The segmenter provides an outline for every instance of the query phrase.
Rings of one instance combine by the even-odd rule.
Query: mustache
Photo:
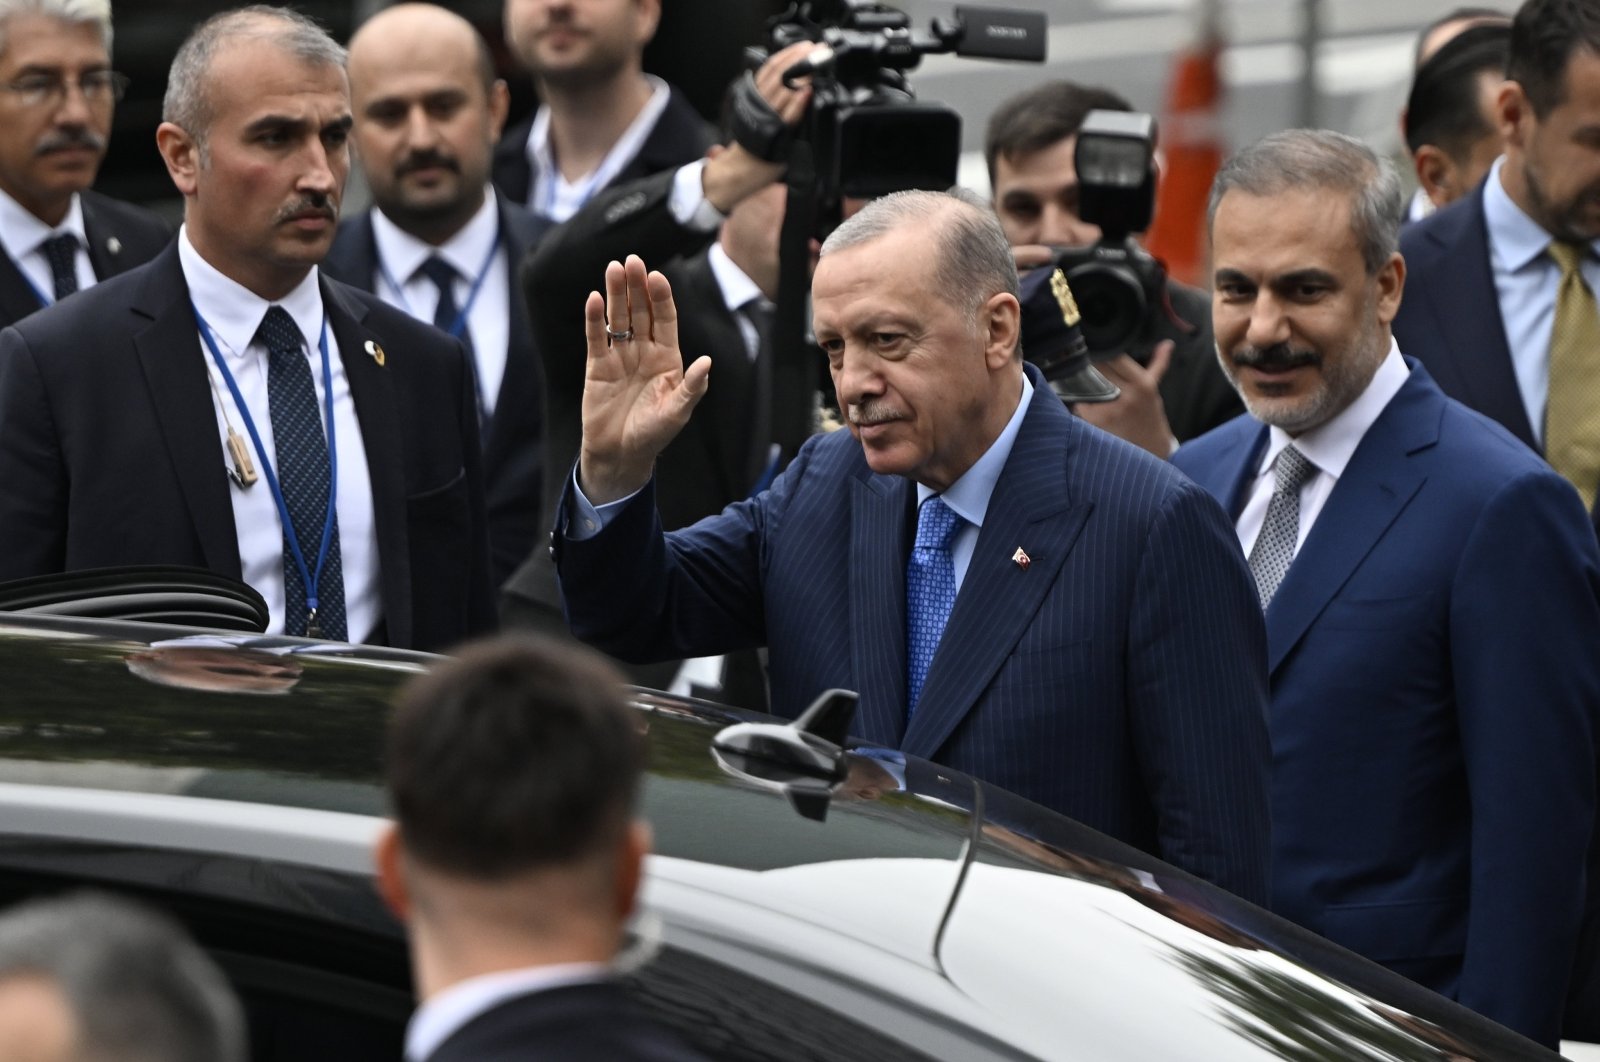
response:
[[[876,401],[849,404],[846,411],[848,422],[852,425],[858,427],[904,419],[903,412],[886,402]]]
[[[1231,357],[1234,364],[1270,371],[1283,371],[1299,367],[1320,365],[1323,357],[1314,350],[1296,350],[1287,343],[1280,343],[1264,348],[1246,346],[1237,349]]]
[[[457,159],[439,150],[426,149],[412,152],[395,167],[395,177],[402,177],[423,168],[445,168],[460,174],[460,165]]]
[[[330,196],[320,193],[310,193],[288,204],[279,210],[274,219],[275,223],[285,222],[302,216],[318,216],[333,220],[337,220],[337,205]]]
[[[107,142],[105,137],[87,128],[77,127],[51,130],[34,145],[34,156],[40,156],[64,149],[81,148],[102,152],[106,149]]]

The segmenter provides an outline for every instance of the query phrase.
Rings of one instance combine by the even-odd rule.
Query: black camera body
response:
[[[745,61],[754,70],[773,52],[801,41],[813,41],[818,49],[784,74],[788,80],[810,75],[813,91],[809,112],[796,138],[810,148],[803,178],[811,186],[815,213],[814,235],[823,236],[838,223],[844,198],[868,199],[904,189],[943,190],[955,185],[961,149],[960,115],[942,104],[917,102],[907,77],[925,54],[952,53],[961,56],[1042,62],[1045,58],[1046,22],[1044,13],[956,6],[953,19],[934,19],[929,33],[914,30],[907,15],[890,5],[864,0],[798,0],[768,25],[768,48],[750,50]]]
[[[1102,238],[1088,247],[1059,248],[1053,264],[1064,272],[1082,316],[1080,327],[1092,358],[1100,361],[1126,353],[1144,365],[1156,343],[1172,334],[1173,321],[1166,294],[1167,273],[1161,263],[1133,242],[1131,235],[1149,228],[1155,201],[1154,120],[1145,113],[1090,110],[1078,133],[1073,157],[1079,185],[1079,217],[1101,228]]]

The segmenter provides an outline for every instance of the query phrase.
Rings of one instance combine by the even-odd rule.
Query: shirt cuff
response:
[[[682,166],[675,174],[668,204],[673,217],[682,225],[694,231],[706,233],[715,231],[725,219],[724,215],[705,198],[703,186],[703,172],[707,160],[703,158]]]
[[[573,491],[572,500],[569,504],[566,538],[571,541],[584,541],[595,537],[612,521],[622,508],[642,491],[642,487],[623,498],[595,507],[587,498],[578,483],[576,464],[571,472]]]

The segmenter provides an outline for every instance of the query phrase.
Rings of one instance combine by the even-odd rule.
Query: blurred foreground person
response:
[[[811,437],[770,489],[678,532],[661,533],[652,468],[715,377],[709,357],[684,365],[670,284],[635,257],[607,269],[605,298],[592,293],[586,306],[588,361],[580,461],[562,508],[555,544],[561,586],[574,633],[625,659],[691,657],[766,644],[774,713],[792,717],[829,687],[860,691],[855,735],[990,780],[1254,900],[1266,898],[1266,695],[1261,617],[1234,535],[1218,505],[1164,462],[1073,417],[1020,355],[1018,286],[1011,248],[987,204],[967,194],[900,192],[871,202],[828,237],[813,277],[814,325],[850,429]]]
[[[1585,863],[1596,812],[1595,719],[1600,692],[1600,550],[1575,490],[1500,427],[1449,399],[1389,335],[1405,282],[1405,263],[1395,249],[1403,198],[1394,168],[1352,137],[1303,129],[1269,137],[1231,158],[1216,178],[1210,204],[1218,353],[1251,413],[1182,447],[1173,461],[1228,508],[1256,578],[1267,627],[1271,679],[1273,907],[1278,913],[1551,1047],[1557,1040],[1585,899]]]
[[[243,1011],[222,973],[173,921],[139,905],[104,894],[81,893],[25,902],[0,913],[0,1058],[8,1062],[244,1062],[247,1056]]]
[[[643,755],[640,721],[624,701],[621,677],[601,657],[573,644],[531,636],[506,637],[470,647],[405,687],[390,726],[385,771],[396,822],[380,839],[376,854],[380,890],[409,933],[419,1007],[407,1031],[406,1056],[410,1062],[589,1062],[593,1060],[689,1062],[700,1058],[639,1012],[610,970],[636,902],[650,830],[636,815]]]

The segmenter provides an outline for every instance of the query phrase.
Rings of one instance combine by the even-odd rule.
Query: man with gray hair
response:
[[[1595,712],[1600,690],[1600,550],[1576,491],[1505,430],[1445,396],[1421,365],[1403,356],[1390,331],[1404,288],[1405,262],[1397,252],[1401,189],[1391,165],[1358,141],[1338,133],[1298,130],[1275,134],[1240,152],[1218,173],[1209,206],[1214,268],[1213,321],[1221,363],[1249,413],[1182,447],[1173,460],[1228,509],[1256,580],[1267,629],[1271,684],[1273,904],[1276,911],[1535,1039],[1555,1046],[1584,903],[1585,861],[1596,811]]]
[[[106,150],[114,107],[128,81],[110,67],[111,15],[110,0],[0,0],[0,328],[155,256],[171,237],[167,225],[153,214],[89,190]]]
[[[255,5],[215,16],[198,26],[174,58],[157,145],[186,206],[180,237],[154,261],[0,335],[0,574],[1,579],[111,565],[163,563],[206,567],[254,585],[269,604],[269,632],[439,650],[493,625],[473,375],[461,343],[362,292],[320,276],[316,266],[329,251],[349,162],[347,141],[353,118],[342,50],[317,24],[287,9]]]
[[[0,1039],[5,1059],[53,1062],[243,1062],[248,1055],[242,1010],[222,972],[177,924],[153,911],[107,894],[80,893],[25,902],[0,913]]]
[[[573,633],[626,660],[692,657],[766,644],[774,713],[793,717],[826,688],[858,690],[861,700],[851,733],[999,784],[1252,899],[1264,899],[1266,741],[1262,625],[1242,556],[1220,507],[1162,461],[1071,416],[1020,354],[1016,268],[1002,228],[981,199],[941,193],[903,192],[872,202],[825,242],[813,281],[814,326],[850,429],[812,438],[768,491],[667,536],[655,516],[651,466],[713,381],[706,356],[684,367],[670,285],[635,257],[607,268],[605,297],[593,292],[585,306],[588,346],[582,446],[556,535],[557,566]]]

